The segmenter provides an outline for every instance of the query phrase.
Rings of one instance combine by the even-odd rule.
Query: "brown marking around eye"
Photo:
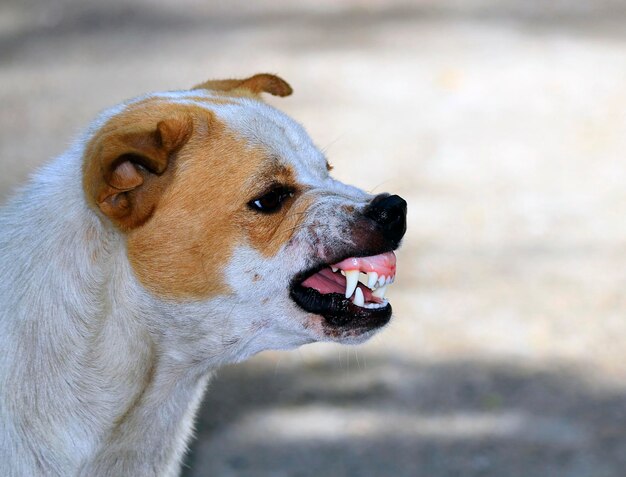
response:
[[[306,211],[311,203],[310,199],[301,197],[301,187],[297,185],[293,170],[289,166],[276,162],[271,166],[260,173],[255,179],[261,178],[268,184],[279,184],[294,191],[293,197],[287,198],[279,211],[267,214],[252,211],[243,218],[242,225],[248,232],[249,242],[252,247],[256,249],[264,256],[273,256],[294,234],[305,217]]]

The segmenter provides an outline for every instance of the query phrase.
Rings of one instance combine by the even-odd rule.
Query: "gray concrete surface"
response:
[[[626,474],[626,157],[626,3],[619,1],[371,1],[231,2],[188,0],[166,3],[147,1],[5,0],[0,6],[0,194],[2,201],[35,167],[62,150],[77,131],[102,108],[144,91],[183,88],[210,77],[231,77],[262,71],[278,72],[294,85],[294,97],[270,101],[300,120],[328,155],[339,178],[376,191],[392,190],[409,201],[409,234],[399,256],[399,276],[389,294],[397,314],[390,327],[365,346],[354,348],[317,344],[293,352],[265,353],[243,364],[226,368],[216,378],[205,401],[185,476],[519,476],[620,477]]]

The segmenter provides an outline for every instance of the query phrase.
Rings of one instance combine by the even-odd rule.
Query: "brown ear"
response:
[[[174,154],[183,147],[191,135],[194,124],[189,116],[182,114],[159,122],[154,126],[138,126],[134,124],[123,124],[94,138],[87,148],[84,176],[84,187],[89,197],[97,207],[117,225],[125,231],[142,224],[150,218],[161,194],[171,177],[170,161]]]
[[[276,75],[260,73],[245,79],[210,80],[195,86],[191,89],[204,89],[227,92],[236,94],[239,93],[257,95],[263,92],[282,97],[291,95],[293,91],[289,84],[281,78]]]

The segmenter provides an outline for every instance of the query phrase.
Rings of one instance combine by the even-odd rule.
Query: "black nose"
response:
[[[398,244],[406,232],[406,221],[407,205],[406,201],[397,195],[380,194],[373,199],[369,206],[365,210],[364,215],[378,223],[380,226],[386,239]]]

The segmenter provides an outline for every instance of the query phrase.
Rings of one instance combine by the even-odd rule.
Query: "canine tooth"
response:
[[[350,270],[345,272],[346,280],[346,288],[345,297],[350,298],[354,292],[357,287],[358,282],[359,278],[359,270]]]
[[[372,292],[372,295],[378,298],[382,299],[384,298],[387,287],[387,285],[384,285]]]
[[[377,272],[369,272],[367,275],[367,284],[368,288],[372,289],[376,284],[378,280],[378,276]]]
[[[338,268],[333,266],[331,266],[331,269],[333,273],[337,272],[338,270]]]
[[[353,303],[358,306],[363,307],[365,304],[364,296],[360,288],[357,287],[355,291]]]
[[[384,285],[385,285],[385,278],[387,278],[383,275],[381,275],[378,279],[378,286],[381,287]]]
[[[360,272],[359,275],[359,282],[367,286],[367,276],[364,272]]]

